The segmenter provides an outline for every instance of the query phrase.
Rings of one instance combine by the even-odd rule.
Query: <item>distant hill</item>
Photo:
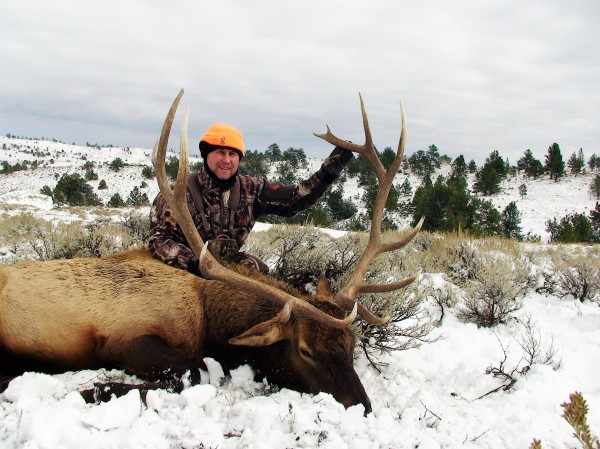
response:
[[[35,162],[36,168],[0,175],[0,210],[5,213],[16,214],[25,211],[41,216],[49,216],[65,219],[73,219],[65,209],[55,209],[50,198],[40,193],[41,187],[48,186],[52,189],[63,174],[81,173],[82,177],[86,171],[83,167],[86,162],[92,162],[99,179],[88,181],[105,205],[113,194],[118,193],[125,199],[134,187],[138,187],[151,201],[159,191],[154,179],[144,179],[142,173],[143,167],[150,166],[151,149],[139,148],[125,148],[71,145],[54,141],[12,138],[0,136],[0,162],[4,161],[11,165],[28,161],[29,166]],[[537,180],[528,179],[520,175],[510,177],[502,183],[502,193],[485,198],[491,201],[500,212],[513,200],[521,214],[523,232],[535,234],[546,240],[545,221],[554,218],[559,218],[572,213],[583,213],[587,215],[595,207],[596,199],[589,193],[589,186],[594,174],[565,177],[557,183],[545,176]],[[349,178],[344,194],[360,207],[362,190],[354,180]],[[408,178],[414,191],[421,181],[417,176],[400,172],[396,178],[398,185]],[[309,167],[303,175],[307,176],[320,166],[322,159],[309,159]],[[120,171],[112,171],[108,165],[119,157],[125,165]],[[447,174],[450,166],[444,165],[432,177],[433,181],[438,174]],[[521,199],[518,187],[524,183],[527,188],[527,195]],[[398,218],[399,225],[407,226],[410,218]],[[97,190],[100,180],[106,181],[107,189]],[[191,163],[200,161],[199,156],[190,156]],[[142,188],[144,180],[148,186]]]

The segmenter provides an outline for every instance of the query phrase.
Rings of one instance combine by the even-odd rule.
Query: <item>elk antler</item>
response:
[[[310,303],[276,288],[251,278],[246,277],[232,270],[226,268],[217,261],[207,248],[195,227],[187,202],[187,185],[189,173],[188,161],[187,127],[189,110],[186,112],[182,126],[180,140],[180,158],[177,176],[174,188],[170,186],[166,175],[165,162],[168,139],[176,111],[185,90],[181,89],[168,112],[159,140],[154,147],[152,161],[160,191],[174,213],[175,219],[194,253],[199,259],[200,271],[203,277],[207,279],[218,280],[237,287],[241,290],[248,291],[288,308],[297,316],[311,318],[337,328],[346,328],[354,321],[357,313],[356,304],[351,312],[345,319],[337,319],[315,307]]]
[[[389,292],[410,284],[419,276],[419,272],[407,278],[387,284],[366,284],[363,280],[370,263],[377,255],[402,248],[419,232],[423,223],[424,216],[419,222],[405,237],[398,241],[390,243],[383,243],[381,236],[381,227],[384,209],[394,178],[398,171],[403,158],[406,136],[406,119],[404,109],[400,103],[402,124],[400,139],[396,156],[390,168],[386,171],[378,157],[373,143],[366,112],[362,98],[359,94],[365,137],[365,145],[359,145],[340,139],[333,135],[328,125],[326,134],[313,134],[328,142],[343,149],[357,153],[365,157],[375,171],[379,186],[373,209],[373,213],[368,244],[365,250],[359,259],[356,267],[345,286],[335,295],[334,302],[346,307],[352,303],[356,304],[356,299],[359,294]],[[381,325],[386,323],[390,317],[378,318],[363,306],[359,305],[358,313],[363,319],[372,324]]]

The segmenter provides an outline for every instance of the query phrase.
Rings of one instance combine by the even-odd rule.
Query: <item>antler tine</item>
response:
[[[327,124],[327,132],[324,134],[312,133],[316,136],[336,146],[355,153],[360,154],[367,159],[374,169],[379,182],[381,182],[385,174],[385,169],[376,154],[374,145],[372,140],[372,136],[363,100],[361,95],[359,92],[359,96],[365,136],[365,144],[359,145],[336,137],[331,131],[329,126]]]
[[[189,110],[186,112],[182,126],[180,140],[180,158],[176,182],[172,190],[166,176],[165,162],[168,139],[176,111],[185,90],[181,89],[168,112],[161,133],[159,140],[154,147],[152,161],[161,193],[173,211],[176,220],[195,254],[199,259],[199,268],[203,277],[214,280],[218,280],[251,292],[279,304],[283,304],[301,316],[309,317],[337,328],[346,328],[356,319],[357,307],[344,319],[337,319],[318,309],[308,302],[300,299],[281,290],[242,275],[225,267],[216,260],[202,240],[194,224],[187,202],[187,181],[189,176],[187,130]]]
[[[338,304],[345,306],[355,302],[358,295],[362,293],[378,293],[392,291],[410,284],[418,277],[419,273],[404,279],[384,285],[366,284],[363,280],[369,265],[377,255],[404,247],[419,231],[423,222],[423,217],[405,238],[393,243],[383,243],[381,236],[381,226],[384,214],[384,209],[394,178],[398,171],[403,158],[406,138],[406,117],[402,103],[400,103],[401,115],[401,133],[396,156],[389,170],[385,170],[374,147],[362,96],[359,94],[365,134],[365,144],[361,146],[339,139],[327,128],[327,133],[314,135],[346,150],[355,152],[365,157],[375,171],[379,184],[379,186],[374,205],[369,240],[366,248],[357,263],[355,270],[344,287],[337,294],[334,299]],[[378,318],[363,306],[359,306],[358,314],[369,323],[378,325],[385,324],[390,317]]]
[[[204,243],[196,229],[187,204],[187,180],[189,175],[188,160],[187,127],[189,114],[189,109],[187,110],[183,121],[180,138],[180,158],[176,182],[174,188],[170,187],[166,173],[165,163],[168,140],[176,110],[185,90],[181,89],[168,112],[160,137],[153,150],[152,161],[161,193],[173,211],[176,219],[192,250],[197,257],[201,254]]]

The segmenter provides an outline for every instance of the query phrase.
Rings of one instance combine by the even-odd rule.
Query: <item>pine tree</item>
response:
[[[340,186],[327,194],[325,201],[330,210],[331,215],[334,221],[346,220],[353,217],[357,212],[357,208],[352,201],[346,200],[343,197],[343,188]]]
[[[498,151],[494,150],[486,159],[484,166],[480,170],[476,172],[475,178],[475,182],[473,186],[473,191],[476,192],[481,193],[486,196],[501,192],[500,191],[500,184],[502,180],[506,178],[508,171],[508,163],[500,156]]]
[[[546,221],[546,229],[550,236],[550,242],[573,243],[594,243],[600,241],[600,237],[595,230],[592,222],[585,214],[579,213],[567,215],[559,220],[555,219]]]
[[[466,183],[467,180],[468,168],[463,155],[460,155],[452,162],[451,169],[450,179],[457,181],[463,181]]]
[[[125,203],[119,193],[115,193],[109,200],[107,204],[108,207],[118,208],[126,206],[125,205]]]
[[[440,157],[438,148],[434,145],[430,145],[426,153],[427,159],[430,167],[432,171],[431,170],[432,174],[435,168],[440,168]]]
[[[394,161],[396,156],[396,152],[391,149],[393,148],[389,147],[386,147],[383,151],[380,156],[380,159],[385,169],[387,170],[390,168]]]
[[[480,170],[476,172],[475,179],[473,186],[473,191],[477,193],[482,193],[485,197],[500,192],[500,186],[501,178],[498,172],[490,165],[486,164]]]
[[[521,223],[521,215],[519,211],[515,202],[514,201],[509,203],[502,213],[502,223],[504,236],[510,238],[519,240],[523,240],[522,230],[520,225]]]
[[[567,166],[570,168],[570,173],[576,176],[582,172],[585,166],[585,161],[582,148],[577,155],[574,151],[567,162]]]
[[[521,198],[524,198],[527,194],[527,187],[524,183],[519,186],[519,193]]]
[[[600,169],[600,156],[598,156],[594,153],[590,158],[588,161],[588,166],[591,171],[595,170],[596,169]]]
[[[559,145],[557,143],[553,143],[549,148],[545,160],[545,169],[550,175],[550,179],[554,179],[556,183],[562,177],[566,174],[565,168],[565,164],[563,160]]]
[[[132,189],[126,202],[126,205],[131,206],[145,206],[149,205],[149,200],[146,193],[141,192],[137,186]]]
[[[526,175],[535,179],[543,174],[544,169],[540,161],[534,157],[532,151],[528,149],[524,153],[524,154],[517,162],[517,168],[519,171],[523,170]]]
[[[102,203],[89,184],[79,174],[75,173],[76,174],[64,174],[57,183],[52,194],[54,203],[60,205],[67,204],[71,206],[82,206],[87,205],[94,206],[101,205]]]
[[[282,152],[279,146],[275,143],[269,145],[268,149],[265,152],[265,157],[272,162],[276,162],[281,160],[282,158]]]
[[[600,203],[596,202],[595,209],[590,210],[590,218],[592,225],[599,240],[600,240]]]
[[[592,193],[592,195],[595,195],[596,199],[600,199],[600,175],[596,175],[590,183],[590,193]]]

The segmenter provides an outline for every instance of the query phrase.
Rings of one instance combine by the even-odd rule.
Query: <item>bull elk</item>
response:
[[[420,222],[406,237],[395,243],[382,243],[380,232],[384,204],[402,159],[405,139],[405,118],[402,110],[402,131],[396,159],[387,173],[376,156],[362,99],[361,104],[366,141],[362,147],[337,138],[330,132],[316,135],[330,143],[363,155],[374,167],[380,186],[375,205],[369,242],[347,284],[333,298],[327,282],[320,282],[315,297],[303,296],[283,283],[259,274],[244,272],[242,267],[225,268],[211,255],[194,226],[186,201],[186,184],[188,177],[187,112],[181,130],[179,172],[172,190],[165,172],[165,158],[169,133],[182,93],[182,89],[169,110],[152,158],[159,185],[190,245],[199,258],[202,278],[153,259],[147,249],[130,250],[102,258],[23,262],[0,268],[0,368],[6,380],[27,370],[50,372],[108,367],[123,369],[146,380],[141,386],[116,383],[96,384],[95,388],[81,392],[89,400],[105,400],[135,388],[143,391],[163,387],[181,392],[186,378],[193,384],[199,382],[204,357],[213,357],[227,370],[249,363],[257,376],[281,387],[309,393],[328,392],[345,407],[362,403],[367,414],[371,409],[370,401],[353,367],[354,336],[349,328],[357,314],[370,323],[381,326],[387,318],[378,318],[356,302],[360,293],[393,291],[412,282],[417,275],[385,285],[368,285],[362,280],[372,259],[378,254],[404,247],[420,229]]]

